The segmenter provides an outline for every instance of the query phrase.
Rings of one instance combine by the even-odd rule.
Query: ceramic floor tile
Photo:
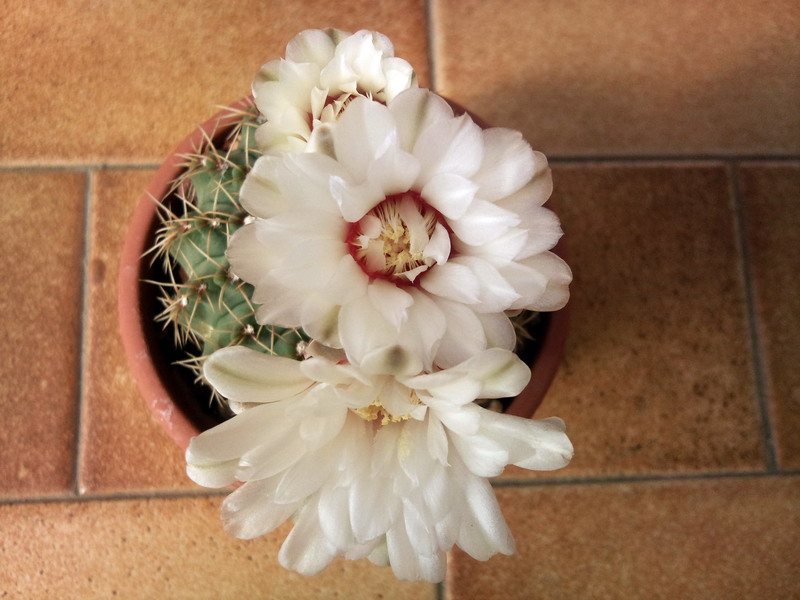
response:
[[[84,492],[105,492],[196,487],[186,477],[183,453],[151,415],[138,390],[128,367],[119,332],[116,297],[119,258],[129,220],[138,199],[153,174],[149,171],[107,171],[96,174],[93,184],[89,273],[89,302],[86,339],[86,375],[82,430],[80,485]]]
[[[546,153],[562,155],[651,155],[713,153],[797,153],[800,149],[800,45],[796,34],[800,27],[800,5],[791,0],[737,2],[735,6],[721,0],[639,2],[597,0],[561,2],[514,0],[500,3],[477,0],[434,0],[436,80],[439,91],[495,124],[520,129],[535,146]]]
[[[3,196],[0,214],[0,255],[4,256],[0,270],[0,309],[4,322],[0,346],[0,412],[3,416],[0,431],[0,496],[18,496],[62,492],[72,489],[78,385],[79,339],[83,270],[82,266],[84,206],[86,178],[83,173],[0,172]]]
[[[0,163],[158,162],[198,123],[210,118],[220,105],[230,103],[249,92],[253,76],[262,63],[282,56],[288,39],[305,28],[334,26],[350,30],[365,28],[380,30],[393,40],[397,54],[413,63],[423,82],[427,81],[427,51],[423,3],[418,0],[354,0],[344,4],[326,1],[282,2],[200,0],[188,3],[143,0],[134,3],[86,0],[40,1],[13,0],[4,4],[3,35],[0,39],[0,55],[14,59],[0,62],[3,92],[0,96]]]
[[[449,600],[484,599],[571,599],[575,598],[647,600],[681,598],[787,599],[800,597],[800,555],[795,547],[800,531],[800,478],[777,477],[620,484],[506,488],[497,490],[505,516],[518,544],[516,556],[497,556],[482,564],[456,550],[450,563]]]
[[[220,498],[201,498],[12,505],[0,506],[0,519],[4,524],[0,553],[4,567],[0,576],[0,592],[6,591],[10,598],[40,599],[133,598],[208,599],[231,598],[296,600],[332,598],[402,600],[434,600],[436,590],[432,584],[398,582],[389,569],[377,567],[366,561],[336,561],[318,576],[306,577],[281,569],[277,561],[278,548],[290,529],[286,526],[255,540],[237,540],[224,532],[218,516]]]
[[[571,465],[554,475],[578,477],[605,474],[718,470],[764,469],[761,434],[746,324],[744,296],[725,169],[714,167],[702,168],[567,166],[554,168],[555,191],[551,203],[562,220],[570,263],[575,275],[570,302],[572,317],[565,359],[536,417],[558,415],[565,419],[576,453]],[[530,472],[512,468],[507,473],[512,476],[527,476]]]
[[[800,271],[800,259],[796,250],[800,245],[800,164],[787,166],[753,166],[740,169],[740,191],[742,195],[756,307],[767,369],[767,388],[772,407],[772,418],[776,436],[778,460],[780,467],[800,469],[800,373],[797,366],[800,361],[800,287],[797,276]]]

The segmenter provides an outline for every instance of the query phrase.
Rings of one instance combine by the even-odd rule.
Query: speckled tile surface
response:
[[[766,369],[766,391],[770,404],[777,445],[777,459],[782,467],[796,469],[800,468],[800,373],[797,366],[800,361],[800,287],[798,280],[800,261],[796,248],[800,247],[800,162],[783,166],[766,166],[744,165],[739,172],[748,246],[751,260],[756,311],[763,345]]]
[[[317,577],[307,578],[282,569],[276,562],[280,544],[290,528],[285,526],[270,535],[251,541],[237,540],[223,532],[218,519],[219,498],[176,498],[167,499],[105,501],[73,503],[66,508],[58,504],[0,506],[0,521],[4,523],[0,549],[4,567],[0,577],[0,596],[12,598],[77,600],[87,598],[139,599],[156,597],[188,600],[232,598],[297,600],[339,598],[358,600],[435,600],[435,588],[432,584],[394,581],[389,569],[377,567],[366,561],[337,561]],[[87,544],[87,532],[91,532],[91,544]]]
[[[150,171],[99,172],[94,178],[92,199],[86,340],[86,380],[82,422],[80,487],[83,493],[116,492],[142,490],[196,488],[186,476],[183,453],[161,428],[146,406],[128,368],[117,323],[117,279],[119,272],[119,256],[128,222],[143,190],[154,173]]]
[[[0,598],[381,598],[514,600],[524,598],[799,598],[800,564],[794,547],[800,532],[800,452],[797,363],[800,190],[800,9],[790,0],[666,2],[412,0],[281,3],[199,0],[193,3],[12,0],[5,5],[0,43],[0,257],[0,307],[6,318],[0,348]],[[445,584],[405,584],[366,562],[337,561],[321,575],[307,579],[281,569],[275,557],[288,525],[255,541],[239,541],[224,533],[218,514],[222,492],[198,488],[186,478],[182,452],[149,414],[128,369],[117,329],[116,286],[120,247],[135,203],[160,161],[194,126],[248,91],[256,68],[281,54],[287,41],[303,27],[377,28],[391,37],[398,54],[415,65],[423,85],[434,78],[439,90],[493,124],[521,129],[535,147],[555,157],[552,207],[561,217],[575,278],[566,356],[537,417],[562,416],[575,447],[574,462],[559,472],[534,474],[512,467],[495,485],[519,552],[480,563],[454,551]]]
[[[755,153],[776,154],[800,152],[800,82],[800,45],[796,34],[800,27],[800,7],[791,0],[737,3],[735,8],[723,0],[636,2],[593,0],[559,2],[516,0],[501,3],[478,0],[434,0],[437,60],[436,78],[438,91],[465,105],[494,124],[519,128],[543,152],[561,155],[653,155],[713,153]]]
[[[575,278],[571,301],[572,319],[565,359],[538,416],[561,415],[576,446],[576,454],[569,468],[557,473],[562,476],[655,472],[759,469],[765,466],[747,330],[744,289],[741,285],[735,226],[726,169],[714,165],[690,168],[631,166],[627,167],[557,166],[554,170],[555,191],[551,203],[561,217]],[[507,474],[521,477],[529,473],[512,467]]]
[[[226,105],[249,93],[253,77],[262,63],[282,56],[287,42],[296,33],[307,28],[378,29],[391,37],[399,53],[414,63],[423,81],[427,79],[426,39],[423,6],[419,0],[355,0],[344,4],[319,1],[274,3],[255,0],[202,0],[186,4],[175,3],[74,0],[27,3],[14,0],[4,10],[4,35],[0,41],[0,55],[14,59],[0,61],[0,78],[4,83],[0,103],[0,164],[70,164],[92,162],[132,163],[160,161],[195,125],[211,116],[219,105]]]
[[[795,548],[800,529],[796,500],[800,491],[800,478],[794,476],[640,483],[633,485],[571,485],[500,489],[497,493],[517,542],[517,554],[512,557],[499,556],[480,564],[458,550],[452,558],[448,600],[483,598],[526,599],[619,598],[634,599],[679,598],[683,599],[728,598],[759,600],[763,598],[795,598],[800,591],[796,575],[800,567],[800,557]]]
[[[80,320],[82,296],[82,269],[85,175],[81,173],[0,172],[0,185],[3,191],[0,214],[0,280],[0,309],[4,322],[0,345],[0,410],[3,416],[0,431],[0,497],[48,494],[68,491],[73,487],[76,413],[78,393],[78,367],[80,351]]]

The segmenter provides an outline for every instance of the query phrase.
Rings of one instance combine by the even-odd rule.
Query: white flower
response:
[[[317,123],[333,121],[352,97],[362,95],[384,102],[390,101],[401,91],[417,85],[415,73],[407,61],[394,56],[393,45],[387,37],[377,32],[363,30],[353,34],[334,29],[302,31],[287,44],[285,59],[271,61],[262,66],[253,85],[253,93],[257,107],[267,121],[256,131],[256,140],[262,152],[274,154],[290,151],[301,153],[312,138],[312,130]]]
[[[399,579],[441,581],[445,571],[445,554],[455,543],[478,560],[515,551],[513,541],[486,477],[498,475],[508,463],[531,469],[550,470],[566,465],[573,452],[560,418],[535,421],[491,412],[471,402],[477,397],[499,397],[517,394],[529,380],[529,370],[511,351],[492,349],[454,368],[430,374],[411,375],[416,365],[394,360],[401,356],[388,354],[365,371],[336,361],[343,357],[318,355],[299,362],[235,346],[215,352],[204,365],[206,378],[241,411],[230,420],[194,438],[186,453],[188,475],[198,484],[217,488],[237,481],[246,482],[225,499],[221,512],[227,531],[242,539],[262,535],[294,516],[295,525],[279,552],[281,565],[304,574],[316,574],[340,554],[352,560],[367,557],[380,564],[389,563]]]
[[[259,322],[304,329],[312,337],[332,347],[343,347],[351,363],[362,364],[373,353],[398,346],[421,359],[425,370],[453,366],[489,347],[513,348],[516,336],[505,311],[558,309],[566,303],[571,274],[567,265],[550,251],[562,234],[557,217],[543,206],[553,187],[545,156],[532,150],[517,131],[499,128],[482,130],[467,116],[456,117],[446,101],[423,88],[404,91],[386,105],[363,98],[353,99],[336,123],[324,127],[330,138],[330,154],[312,153],[260,157],[241,189],[241,203],[256,219],[235,233],[227,254],[235,274],[254,285]]]

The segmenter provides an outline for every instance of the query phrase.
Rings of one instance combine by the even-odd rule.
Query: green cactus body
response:
[[[243,224],[247,214],[239,204],[239,194],[244,178],[259,155],[252,138],[257,125],[255,111],[240,112],[241,118],[228,136],[221,143],[213,144],[210,139],[199,153],[187,157],[186,169],[175,182],[160,210],[161,223],[154,248],[155,255],[162,258],[168,282],[159,284],[164,308],[158,319],[173,327],[177,344],[186,351],[186,360],[180,362],[193,369],[202,380],[202,359],[222,347],[242,345],[264,352],[295,359],[299,358],[297,349],[308,340],[302,330],[262,325],[257,322],[252,301],[253,287],[235,277],[231,272],[225,254],[231,236]]]

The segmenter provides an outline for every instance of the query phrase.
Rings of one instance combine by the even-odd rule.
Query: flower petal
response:
[[[510,228],[516,227],[520,222],[519,216],[494,204],[482,200],[475,199],[461,219],[449,221],[450,226],[457,237],[466,244],[475,245],[485,244],[506,234]]]
[[[307,504],[296,520],[296,524],[282,545],[278,556],[281,566],[304,575],[315,575],[327,567],[336,555],[336,548],[326,539],[321,530],[317,511],[313,505]]]
[[[434,268],[429,270],[419,284],[424,290],[433,295],[467,304],[475,304],[479,302],[479,295],[481,291],[481,283],[472,270],[466,266],[450,261],[443,264],[439,264]]]
[[[529,382],[531,375],[530,369],[518,356],[509,350],[498,348],[493,348],[485,351],[466,362],[461,368],[465,369],[469,376],[482,383],[479,398],[492,398],[513,397],[520,393]]]
[[[417,185],[420,189],[434,176],[441,173],[450,173],[468,178],[475,174],[483,159],[483,143],[481,129],[466,114],[452,119],[434,121],[425,129],[420,132],[412,151],[421,164],[421,170],[417,180]]]
[[[562,468],[568,464],[573,454],[573,446],[566,434],[564,422],[556,417],[540,420],[534,420],[486,411],[481,419],[481,432],[506,446],[509,451],[509,463],[527,469],[547,471]]]
[[[400,327],[407,321],[408,315],[408,310],[414,301],[412,296],[401,288],[386,281],[380,280],[374,280],[367,287],[367,295],[373,306],[394,327],[399,331]]]
[[[543,252],[516,263],[512,263],[500,269],[501,274],[521,294],[521,298],[509,308],[516,309],[523,309],[543,311],[553,311],[562,308],[567,302],[569,298],[569,285],[572,279],[572,274],[568,265],[559,257],[551,252]]]
[[[322,66],[328,63],[333,56],[336,45],[328,32],[317,29],[310,29],[301,32],[294,37],[287,45],[285,55],[287,60],[301,63],[310,62]]]
[[[385,106],[377,102],[358,96],[352,101],[339,119],[332,133],[337,160],[341,163],[354,182],[362,182],[366,180],[370,163],[380,157],[391,147],[398,145],[397,132],[393,116]]]
[[[221,515],[227,532],[240,539],[252,539],[273,530],[287,520],[296,510],[298,504],[277,504],[270,501],[271,494],[274,490],[274,482],[269,480],[247,482],[229,495],[222,504]]]
[[[452,109],[445,100],[425,89],[419,88],[413,88],[400,93],[388,104],[388,108],[395,117],[400,145],[402,149],[411,152],[420,133],[429,128],[432,124],[441,120],[454,118]]]
[[[298,361],[282,357],[269,355],[241,346],[235,346],[217,350],[205,360],[203,370],[205,378],[224,396],[240,402],[251,403],[259,403],[272,402],[293,397],[307,389],[311,383],[301,370]]]
[[[435,175],[426,182],[420,193],[425,200],[448,219],[458,219],[462,217],[469,207],[475,197],[478,186],[468,179],[457,174],[448,172]]]
[[[498,200],[515,192],[524,186],[534,176],[535,164],[534,154],[530,146],[523,138],[521,133],[514,130],[502,128],[492,128],[482,131],[484,146],[484,158],[479,170],[472,178],[479,187],[478,196],[484,200],[493,201]]]

